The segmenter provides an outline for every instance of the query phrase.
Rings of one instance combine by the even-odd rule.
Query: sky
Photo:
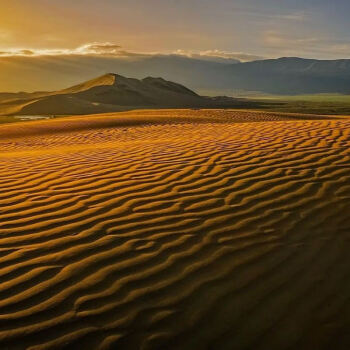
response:
[[[350,58],[350,22],[347,17],[350,12],[350,0],[146,0],[0,0],[0,55],[60,55],[64,54],[111,55],[160,54],[198,55],[208,57],[238,58],[243,61],[288,56],[325,59]]]

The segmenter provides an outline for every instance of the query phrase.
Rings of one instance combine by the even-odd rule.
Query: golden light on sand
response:
[[[347,323],[338,324],[339,310],[347,321],[350,309],[347,301],[350,290],[348,248],[350,202],[349,197],[350,121],[346,119],[319,119],[306,116],[237,111],[139,111],[106,116],[77,117],[0,126],[1,147],[0,164],[0,317],[1,321],[0,340],[3,348],[50,349],[54,348],[107,349],[168,349],[241,348],[279,349],[301,342],[316,348],[337,338]]]

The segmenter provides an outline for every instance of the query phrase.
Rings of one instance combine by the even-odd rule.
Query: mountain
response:
[[[0,104],[0,115],[60,115],[83,114],[101,113],[140,108],[180,108],[203,107],[207,108],[230,107],[239,107],[244,105],[244,101],[226,97],[209,97],[201,96],[182,85],[159,78],[148,77],[141,80],[130,78],[110,73],[60,91],[10,94],[4,94]]]
[[[265,60],[249,62],[243,64],[231,65],[227,70],[227,78],[219,83],[221,88],[225,88],[240,89],[250,91],[258,91],[275,94],[305,94],[328,93],[342,93],[346,94],[350,93],[350,60],[334,60],[324,61],[318,60],[286,57],[277,59]]]
[[[176,55],[151,55],[128,57],[89,56],[85,55],[65,55],[49,56],[24,56],[0,57],[0,91],[10,92],[25,91],[45,91],[61,89],[67,86],[71,86],[104,74],[108,72],[117,72],[124,76],[140,79],[147,76],[153,76],[162,77],[167,80],[178,82],[190,88],[203,93],[198,87],[208,88],[215,80],[225,74],[224,68],[233,65],[231,60],[218,62]]]
[[[264,60],[233,64],[229,61],[217,62],[175,55],[149,55],[131,58],[67,55],[63,56],[21,57],[0,57],[0,90],[5,91],[20,91],[53,90],[81,82],[103,74],[107,71],[116,71],[125,76],[140,79],[148,75],[155,76],[160,76],[167,80],[176,81],[202,94],[227,94],[233,96],[238,92],[245,92],[256,91],[264,93],[279,94],[350,93],[350,60],[323,60],[305,59],[294,57]],[[0,101],[9,98],[0,93]],[[6,90],[6,86],[11,88]]]

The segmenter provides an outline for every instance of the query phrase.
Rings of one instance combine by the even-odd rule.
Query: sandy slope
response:
[[[246,112],[197,111],[148,111],[131,114],[126,113],[113,117],[68,118],[0,126],[0,349],[258,349],[350,349],[350,252],[350,121],[346,119],[332,120],[301,120],[302,116],[281,116]]]
[[[47,92],[25,93],[14,94],[6,93],[0,94],[0,115],[77,115],[115,112],[147,108],[191,108],[195,107],[208,108],[238,108],[242,107],[251,108],[262,104],[255,102],[222,96],[212,97],[201,96],[180,84],[159,78],[148,77],[141,80],[121,76],[110,73],[63,90]]]

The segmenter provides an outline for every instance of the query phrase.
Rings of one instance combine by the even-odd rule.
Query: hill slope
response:
[[[11,94],[11,98],[7,99],[3,99],[0,103],[0,114],[16,115],[48,115],[87,114],[111,112],[119,111],[128,109],[145,108],[179,108],[202,107],[212,108],[217,107],[236,107],[242,104],[242,101],[225,97],[219,97],[213,98],[200,96],[193,91],[179,84],[159,78],[148,77],[141,80],[131,78],[127,78],[120,75],[110,73],[102,76],[60,91],[28,94]]]

